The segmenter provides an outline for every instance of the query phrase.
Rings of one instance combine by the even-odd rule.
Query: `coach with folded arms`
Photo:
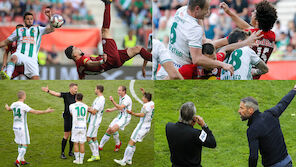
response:
[[[166,134],[168,142],[171,155],[171,161],[173,167],[201,167],[201,158],[202,146],[212,148],[216,148],[216,142],[214,137],[211,131],[208,127],[201,116],[196,116],[196,109],[193,102],[187,102],[181,106],[179,120],[177,123],[167,123],[166,128]],[[196,129],[195,130],[194,126],[197,122],[202,128],[202,130]]]
[[[288,154],[282,131],[280,126],[279,117],[285,110],[293,99],[296,93],[296,84],[293,89],[285,96],[281,100],[277,105],[263,112],[263,113],[259,112],[258,102],[254,98],[250,97],[243,98],[240,103],[240,107],[238,111],[241,117],[242,121],[248,120],[248,126],[247,135],[250,149],[249,162],[249,167],[256,167],[258,158],[258,151],[259,149],[262,156],[262,163],[264,167],[292,167],[292,160],[289,154]]]

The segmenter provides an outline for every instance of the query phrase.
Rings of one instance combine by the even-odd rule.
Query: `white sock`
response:
[[[11,77],[13,72],[14,72],[15,66],[16,65],[12,62],[8,62],[7,69],[7,70],[6,74],[10,77]]]
[[[79,153],[80,155],[80,160],[78,161],[83,162],[84,157],[85,153]]]
[[[110,135],[106,133],[105,134],[102,138],[100,142],[100,147],[103,148],[104,144],[110,139]]]
[[[79,160],[79,152],[74,152],[75,158],[75,160]]]
[[[97,139],[95,142],[94,140],[95,149],[94,147],[95,155],[95,156],[99,156],[98,142]]]
[[[116,131],[113,135],[114,141],[115,139],[115,144],[118,145],[120,144],[119,133],[117,132]]]
[[[18,157],[18,161],[20,162],[24,160],[24,155],[25,157],[27,147],[23,146],[21,146],[20,151],[20,153]]]
[[[136,149],[136,146],[133,146],[132,151],[129,155],[128,160],[132,161],[132,159]]]
[[[121,159],[125,162],[129,160],[129,156],[133,150],[132,146],[128,145],[126,148],[123,159]]]
[[[95,151],[94,148],[95,150],[95,145],[91,139],[88,143],[92,153],[92,156],[95,156]]]
[[[21,159],[21,147],[23,146],[19,145],[18,148],[18,155],[17,159],[20,163]]]

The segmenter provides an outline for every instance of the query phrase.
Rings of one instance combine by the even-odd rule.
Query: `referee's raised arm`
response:
[[[41,87],[42,91],[46,92],[52,95],[57,97],[61,97],[61,93],[60,92],[56,92],[52,90],[49,90],[48,85],[45,87]]]

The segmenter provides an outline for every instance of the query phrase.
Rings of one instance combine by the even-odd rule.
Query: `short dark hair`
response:
[[[102,94],[104,90],[104,86],[100,85],[97,85],[96,88],[98,91],[99,89]]]
[[[198,6],[202,9],[203,9],[205,5],[207,0],[189,0],[188,5],[188,7],[191,11],[194,10],[195,7]]]
[[[24,21],[26,17],[26,16],[31,15],[32,16],[34,15],[30,12],[25,12],[24,16],[23,17]]]
[[[255,17],[258,22],[259,29],[260,29],[266,32],[267,31],[271,30],[273,27],[273,26],[277,19],[278,18],[276,9],[273,7],[271,3],[266,0],[263,0],[263,1],[256,5],[256,15]]]
[[[73,50],[73,46],[72,45],[68,47],[67,47],[64,52],[65,52],[65,56],[66,55],[68,59],[73,59],[72,54]]]
[[[17,27],[16,28],[20,27],[24,27],[24,25],[23,24],[19,24],[15,26]]]
[[[240,40],[245,40],[247,35],[245,31],[238,29],[236,29],[232,31],[228,37],[228,43],[230,44],[238,42]]]
[[[206,54],[211,55],[213,54],[215,49],[213,45],[214,44],[208,43],[204,43],[202,46],[202,54]]]
[[[126,93],[126,86],[121,86],[122,90]]]
[[[71,83],[70,82],[69,87],[77,86],[79,85],[75,83]]]
[[[152,99],[152,94],[148,92],[146,92],[145,91],[144,96],[148,101],[151,101]]]
[[[78,101],[82,101],[83,97],[83,94],[82,93],[78,93],[76,94],[76,98]]]

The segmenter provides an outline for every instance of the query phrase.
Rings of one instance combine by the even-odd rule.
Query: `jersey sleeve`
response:
[[[67,94],[68,93],[62,92],[60,92],[61,96],[59,97],[64,98],[65,98]]]
[[[190,28],[186,34],[187,35],[188,43],[189,47],[198,48],[202,48],[202,44],[203,30],[200,26],[195,26],[191,28]]]
[[[14,30],[13,32],[7,39],[12,42],[12,41],[16,41],[18,37],[17,32],[17,30]]]
[[[127,98],[123,100],[122,104],[126,107],[130,104],[130,100],[128,100]]]
[[[45,35],[46,33],[46,27],[38,26],[39,30],[41,35]]]
[[[73,106],[72,104],[70,105],[69,106],[69,110],[70,114],[73,114],[73,108],[72,110]],[[86,111],[87,111],[87,110],[86,109]]]
[[[99,100],[95,102],[95,104],[93,108],[99,112],[103,110],[104,108],[105,100],[106,99],[103,98],[99,99]]]
[[[260,61],[261,60],[259,56],[255,53],[256,52],[251,49],[249,49],[249,53],[251,62],[249,62],[253,65],[257,65]]]
[[[32,110],[33,109],[26,104],[24,104],[23,109],[25,112],[28,112]]]
[[[225,55],[223,52],[220,52],[216,53],[217,60],[223,62],[224,61],[226,56]]]

